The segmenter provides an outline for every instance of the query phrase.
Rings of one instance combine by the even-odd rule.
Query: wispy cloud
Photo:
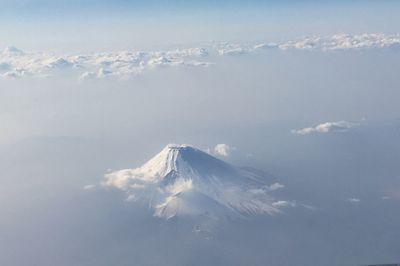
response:
[[[362,201],[358,198],[350,198],[346,200],[349,202],[352,203],[359,203]]]
[[[350,122],[342,120],[342,121],[331,122],[327,122],[319,124],[313,127],[306,127],[301,129],[293,130],[292,131],[293,134],[303,135],[307,135],[315,133],[319,133],[340,132],[344,132],[351,128],[356,127],[360,125],[359,123]]]
[[[277,190],[282,189],[285,187],[283,184],[277,183],[275,183],[269,186],[267,186],[267,188],[269,191],[273,191]]]
[[[90,190],[95,188],[97,186],[93,184],[88,184],[90,185],[85,185],[83,188],[83,190]]]
[[[273,202],[272,205],[276,207],[282,208],[289,207],[295,207],[297,203],[288,201],[281,200],[279,201]]]

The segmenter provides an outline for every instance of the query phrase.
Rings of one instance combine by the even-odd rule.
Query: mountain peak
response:
[[[234,177],[234,167],[220,160],[205,152],[186,144],[181,145],[175,144],[169,144],[159,153],[152,158],[140,168],[142,173],[143,173],[153,180],[161,180],[172,171],[175,172],[184,178],[205,178],[214,175],[228,174]]]
[[[141,171],[150,177],[157,179],[162,178],[172,171],[179,172],[183,170],[182,167],[186,164],[183,160],[182,155],[185,151],[194,152],[201,152],[189,145],[168,144],[164,149],[152,158],[146,163],[141,167],[140,166]]]
[[[23,51],[19,49],[14,46],[10,46],[6,47],[3,51],[3,54],[6,55],[23,55],[24,53]]]
[[[186,148],[197,149],[192,146],[193,145],[186,144],[169,144],[163,149],[182,149]]]
[[[279,212],[278,208],[273,205],[273,200],[268,194],[268,186],[262,176],[239,169],[217,158],[190,145],[169,144],[141,167],[116,171],[106,175],[103,185],[117,188],[126,192],[129,198],[142,199],[147,199],[155,211],[155,215],[164,218],[169,218],[182,215],[207,214],[218,212],[222,209],[236,213],[258,214]]]

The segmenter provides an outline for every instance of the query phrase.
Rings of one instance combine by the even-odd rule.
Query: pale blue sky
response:
[[[305,35],[323,35],[337,33],[357,33],[372,32],[395,33],[399,32],[400,19],[398,15],[399,5],[398,1],[250,1],[111,1],[30,1],[2,1],[0,24],[0,47],[13,45],[30,50],[110,50],[132,48],[144,49],[149,46],[181,43],[191,43],[214,40],[223,41],[236,40],[245,41],[262,40],[273,41]]]

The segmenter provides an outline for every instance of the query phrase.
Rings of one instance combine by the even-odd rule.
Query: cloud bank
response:
[[[202,48],[177,49],[169,51],[154,51],[150,52],[130,51],[103,53],[65,55],[41,53],[26,53],[14,47],[7,47],[0,55],[0,77],[7,78],[16,78],[27,77],[44,78],[69,73],[75,76],[78,76],[80,81],[95,78],[115,77],[113,78],[123,79],[131,77],[152,69],[166,67],[202,67],[211,65],[213,63],[202,60],[207,54],[206,50]]]
[[[278,43],[271,42],[267,43],[254,44],[226,43],[222,43],[215,45],[219,55],[237,55],[257,52],[268,49],[289,50],[325,51],[341,51],[350,50],[373,49],[393,48],[400,47],[400,34],[389,35],[372,33],[366,33],[362,34],[338,34],[330,36],[323,36],[305,37]]]
[[[267,50],[279,50],[283,51],[292,50],[319,51],[337,51],[373,49],[396,48],[400,47],[400,34],[389,35],[383,34],[341,34],[324,37],[319,36],[313,37],[305,37],[294,40],[274,43],[243,43],[225,42],[208,44],[201,47],[196,47],[163,51],[129,51],[83,54],[71,54],[27,53],[15,47],[7,47],[0,54],[0,78],[18,78],[27,77],[44,78],[58,75],[62,73],[71,73],[81,81],[90,79],[110,77],[120,79],[127,79],[131,77],[153,69],[171,67],[205,67],[214,64],[215,57],[234,56],[261,52]]]

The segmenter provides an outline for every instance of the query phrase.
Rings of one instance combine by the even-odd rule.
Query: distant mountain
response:
[[[259,214],[272,214],[280,212],[279,205],[269,194],[270,188],[263,172],[248,168],[244,169],[235,167],[225,162],[189,145],[178,145],[170,144],[141,167],[132,169],[126,169],[113,172],[106,175],[102,185],[108,187],[113,187],[126,192],[129,200],[145,201],[154,211],[154,215],[166,219],[178,216],[209,215],[215,217],[224,214],[246,215]]]
[[[5,48],[2,53],[4,55],[13,56],[24,55],[25,53],[21,50],[13,46],[9,46]]]

